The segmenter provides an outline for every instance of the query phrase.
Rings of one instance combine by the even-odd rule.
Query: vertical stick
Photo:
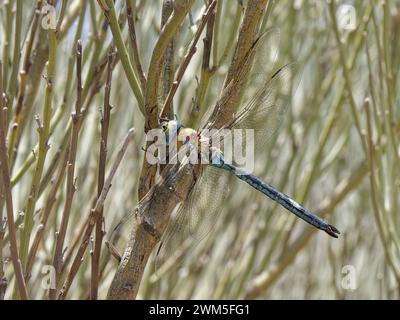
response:
[[[67,190],[66,199],[62,216],[61,225],[56,237],[56,245],[53,259],[53,263],[56,273],[56,289],[49,289],[49,299],[55,299],[58,286],[60,282],[61,273],[63,261],[63,250],[67,228],[68,228],[69,218],[74,194],[76,189],[74,180],[75,178],[75,165],[79,132],[81,125],[82,112],[81,108],[82,102],[82,81],[81,77],[82,63],[82,48],[80,40],[78,40],[77,45],[76,67],[77,85],[77,97],[74,111],[71,116],[72,120],[72,127],[71,136],[68,153],[67,170]]]
[[[0,61],[0,163],[2,175],[2,182],[4,187],[5,199],[7,211],[7,216],[10,244],[11,257],[16,278],[17,286],[21,299],[26,300],[28,299],[28,294],[23,273],[21,262],[19,258],[14,221],[13,202],[12,198],[10,178],[7,154],[6,139],[4,127],[4,121],[6,114],[3,103],[4,102],[2,80],[2,64]]]
[[[98,173],[98,195],[99,197],[104,186],[105,176],[105,171],[107,156],[108,133],[110,120],[110,113],[111,109],[110,102],[111,85],[112,75],[112,66],[113,62],[114,48],[112,47],[108,54],[107,75],[104,100],[103,113],[101,121],[101,132],[100,151]],[[103,223],[103,206],[98,210],[98,214],[94,217],[96,225],[95,232],[95,240],[94,249],[92,257],[91,281],[90,300],[96,300],[98,293],[99,270],[99,266],[102,242],[104,233],[102,229]]]

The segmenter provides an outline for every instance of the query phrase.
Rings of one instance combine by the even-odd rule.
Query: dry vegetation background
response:
[[[183,123],[197,127],[202,114],[215,103],[230,65],[247,6],[263,6],[258,34],[272,27],[280,28],[278,65],[298,60],[304,66],[302,80],[276,139],[257,161],[257,175],[327,219],[342,231],[338,240],[313,229],[241,182],[231,181],[229,196],[212,233],[195,248],[182,250],[182,264],[171,263],[155,278],[152,255],[143,276],[137,298],[186,298],[353,299],[398,299],[400,290],[400,149],[399,67],[400,63],[400,1],[256,1],[218,0],[212,20],[204,29],[174,98],[174,111]],[[144,87],[156,42],[160,43],[162,16],[168,16],[169,1],[115,0],[115,16],[108,12],[109,26],[102,10],[112,8],[112,0],[56,1],[56,30],[43,28],[41,11],[44,1],[1,0],[0,5],[0,54],[2,65],[0,92],[5,92],[2,100],[0,140],[1,162],[0,189],[0,298],[59,298],[72,299],[105,298],[118,265],[103,242],[119,220],[136,207],[144,144]],[[174,45],[164,61],[158,101],[162,106],[176,69],[180,66],[210,1],[195,0],[185,4],[190,9],[174,36]],[[135,129],[104,203],[96,201],[104,185],[103,174],[107,177],[123,154],[118,155],[130,127]],[[342,30],[338,24],[337,9],[343,4],[354,5],[357,20],[355,30]],[[55,265],[59,290],[66,285],[62,295],[45,287],[50,278],[46,273],[50,265]],[[130,39],[129,19],[134,23],[137,48]],[[110,105],[108,109],[106,82],[111,84]],[[107,136],[107,153],[101,150],[101,141]],[[144,77],[136,66],[140,56]],[[78,53],[77,39],[81,39],[82,55]],[[115,54],[109,54],[113,42]],[[127,17],[127,3],[132,15]],[[176,6],[187,2],[176,0]],[[208,35],[209,43],[202,41]]]

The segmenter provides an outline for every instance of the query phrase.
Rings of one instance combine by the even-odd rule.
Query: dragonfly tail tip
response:
[[[328,224],[328,225],[324,231],[330,235],[331,236],[335,238],[339,238],[338,237],[340,233],[340,232],[337,228],[333,226]]]

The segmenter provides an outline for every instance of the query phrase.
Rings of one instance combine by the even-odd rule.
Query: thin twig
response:
[[[6,110],[3,105],[4,101],[3,95],[2,74],[2,64],[0,61],[0,165],[2,173],[2,182],[4,189],[5,199],[7,210],[7,217],[10,242],[10,247],[11,257],[16,278],[17,285],[21,299],[25,300],[28,299],[28,294],[26,286],[21,262],[19,258],[15,227],[14,222],[13,202],[12,198],[10,178],[7,154],[6,139],[4,127],[4,118],[6,115]]]
[[[84,118],[90,108],[89,108],[94,97],[100,90],[105,81],[102,76],[107,62],[107,53],[99,57],[102,48],[102,44],[107,32],[108,24],[106,23],[102,26],[100,38],[96,43],[95,49],[93,51],[92,58],[84,87],[82,93],[82,100],[85,101],[85,106],[83,109]],[[29,155],[25,160],[14,176],[11,181],[12,187],[21,179],[35,161],[34,154],[37,154],[39,146],[37,145],[33,148],[34,152],[29,154]],[[50,132],[53,132],[62,117],[63,112],[57,112],[52,121],[50,127]],[[69,121],[63,140],[64,141],[69,138],[72,125],[72,121]],[[26,98],[28,102],[34,100],[34,96]],[[119,59],[118,55],[112,67],[114,67]],[[42,71],[32,72],[33,76]],[[33,89],[34,93],[38,92],[37,88]],[[122,20],[120,27],[121,29],[123,26]],[[38,81],[32,81],[34,85]],[[84,9],[82,12],[82,17],[84,14]],[[55,166],[51,166],[53,169]],[[49,175],[45,175],[46,178]],[[76,1],[80,3],[82,2]]]
[[[112,73],[112,67],[114,51],[112,47],[108,54],[108,60],[106,81],[104,98],[103,113],[101,121],[101,131],[100,152],[98,170],[98,195],[99,197],[104,186],[105,174],[107,155],[108,134],[110,121],[110,113],[111,109],[110,100]],[[96,217],[95,240],[94,249],[92,257],[91,282],[91,292],[90,294],[91,300],[96,300],[97,296],[99,276],[99,267],[101,248],[103,236],[104,234],[102,229],[103,225],[103,210],[102,207]]]
[[[60,35],[60,31],[63,20],[65,15],[68,2],[68,0],[62,0],[62,3],[60,12],[56,27],[56,33],[58,37]]]
[[[4,271],[3,248],[3,241],[6,229],[6,219],[3,219],[3,208],[5,195],[4,194],[4,185],[2,175],[0,172],[0,300],[4,300],[5,293],[7,288],[7,280],[5,277]],[[3,81],[2,76],[3,78],[2,69],[3,69],[1,61],[0,62],[0,113],[3,113],[2,107],[3,91],[2,87],[3,85]],[[6,124],[3,118],[3,121],[0,120],[0,126],[3,131]],[[0,161],[0,167],[1,165],[1,159]]]
[[[18,71],[20,62],[21,54],[21,35],[22,23],[21,23],[23,15],[23,5],[22,0],[17,0],[16,3],[15,19],[14,38],[14,49],[12,63],[12,70],[9,83],[8,84],[7,96],[8,116],[12,113],[12,107],[14,99],[17,93],[18,81]]]
[[[4,185],[2,181],[2,176],[0,173],[0,202],[1,200],[0,207],[0,260],[0,300],[4,300],[5,293],[7,288],[7,280],[4,273],[4,269],[3,248],[3,241],[6,229],[6,225],[7,221],[6,219],[3,219],[3,207],[2,209],[3,204],[2,202],[4,198]]]
[[[83,89],[82,95],[82,99],[85,101],[85,105],[83,109],[83,114],[84,118],[88,111],[94,96],[98,93],[105,81],[102,77],[103,72],[106,66],[107,59],[106,54],[98,60],[97,56],[99,53],[97,49],[95,49],[91,63],[91,67],[87,76],[86,80],[87,86],[85,85]],[[34,162],[35,158],[31,152],[19,169],[11,181],[13,187],[16,184],[23,176]],[[70,120],[67,126],[66,132],[64,137],[64,141],[69,138],[72,125]],[[52,122],[50,128],[52,129],[49,131],[53,131],[61,117]],[[38,148],[38,144],[33,149],[36,155]],[[105,35],[107,29],[101,31]],[[114,60],[117,61],[118,57]],[[115,61],[114,67],[116,63]]]
[[[132,127],[128,132],[124,139],[123,144],[117,155],[116,159],[105,182],[101,192],[97,199],[95,206],[91,210],[89,214],[89,223],[86,228],[82,241],[71,267],[70,272],[68,273],[66,281],[59,295],[59,299],[64,299],[68,292],[73,280],[77,273],[82,262],[82,258],[90,240],[90,236],[100,211],[103,208],[104,202],[107,196],[108,192],[112,185],[112,181],[119,166],[123,158],[129,144],[132,138],[133,138],[134,130]]]
[[[61,274],[64,275],[69,265],[70,260],[73,258],[73,254],[80,243],[80,241],[83,236],[90,219],[88,215],[81,224],[76,232],[74,232],[74,236],[69,245],[68,248],[65,249],[63,265],[62,267]],[[94,205],[96,199],[89,201]]]
[[[137,75],[129,59],[128,52],[122,37],[122,33],[119,25],[115,10],[114,4],[112,0],[97,0],[100,6],[110,25],[110,28],[113,34],[114,42],[121,60],[122,65],[132,90],[136,97],[140,109],[144,114],[144,101],[143,94],[139,80]]]
[[[351,113],[353,117],[354,123],[357,130],[364,153],[367,154],[367,146],[362,134],[362,130],[355,100],[351,84],[349,69],[347,65],[346,56],[340,37],[339,29],[337,24],[336,11],[336,6],[334,0],[329,0],[329,12],[336,41],[337,45],[339,49],[340,57],[343,69],[343,73],[348,93],[349,100]]]
[[[375,146],[372,137],[373,133],[372,130],[370,110],[370,101],[367,97],[364,102],[364,109],[366,113],[367,131],[368,160],[369,170],[369,179],[371,191],[371,199],[374,216],[376,224],[378,228],[379,236],[381,240],[385,255],[392,270],[398,285],[400,284],[400,271],[395,262],[396,259],[391,252],[389,245],[388,247],[389,242],[387,233],[388,233],[387,229],[384,225],[384,222],[382,218],[382,214],[379,208],[378,202],[376,198],[379,193],[376,180],[376,174],[374,154],[374,150]]]
[[[46,86],[42,119],[40,120],[38,115],[36,118],[38,125],[39,142],[38,144],[35,170],[32,179],[29,196],[28,195],[24,220],[24,226],[21,238],[20,249],[20,256],[22,264],[26,266],[27,257],[29,249],[30,238],[32,231],[34,222],[33,218],[37,200],[40,181],[42,176],[45,162],[49,148],[48,140],[50,135],[50,126],[52,114],[53,94],[56,67],[57,47],[57,41],[54,30],[50,29],[47,32],[49,43],[49,49],[47,69]]]
[[[9,154],[13,153],[13,157],[10,160],[10,168],[13,169],[20,145],[21,140],[25,129],[31,120],[31,114],[34,108],[34,103],[40,87],[42,75],[44,72],[45,67],[48,60],[49,54],[48,46],[46,44],[46,32],[44,29],[38,28],[39,31],[37,36],[38,38],[35,45],[32,49],[32,53],[30,57],[29,77],[26,80],[26,88],[24,94],[24,98],[18,97],[20,105],[15,108],[14,114],[14,118],[12,121],[17,124],[15,129],[13,123],[9,131],[9,149],[10,147]],[[18,116],[15,115],[19,112]],[[13,179],[12,182],[12,187],[13,185]]]
[[[59,169],[54,182],[52,182],[52,186],[49,191],[46,198],[44,207],[40,223],[38,227],[33,241],[29,251],[27,264],[26,271],[28,278],[30,278],[30,273],[32,269],[36,256],[38,250],[46,228],[49,216],[56,201],[57,197],[57,192],[64,179],[65,175],[66,165],[68,153],[65,153],[64,160],[60,162]]]
[[[79,133],[81,125],[82,113],[81,106],[82,108],[82,81],[81,77],[82,61],[82,49],[81,42],[78,40],[77,45],[76,74],[77,78],[77,97],[74,111],[71,116],[72,120],[72,127],[71,136],[68,153],[67,170],[67,191],[60,229],[57,233],[55,251],[53,260],[53,264],[56,274],[56,288],[57,288],[60,281],[62,264],[63,264],[63,250],[65,238],[68,226],[70,213],[74,194],[76,189],[75,184],[75,165]],[[49,292],[49,297],[53,300],[56,296],[56,289],[50,289]]]
[[[126,10],[129,29],[129,34],[131,42],[131,45],[134,57],[134,61],[140,81],[143,93],[146,89],[146,83],[147,81],[143,70],[138,47],[135,29],[135,25],[134,20],[131,0],[127,0],[129,1],[126,1]]]
[[[12,168],[15,161],[17,148],[14,147],[20,128],[19,124],[22,119],[21,114],[24,102],[26,89],[27,84],[31,65],[31,56],[33,44],[36,34],[38,27],[40,12],[41,3],[42,2],[38,1],[36,7],[33,8],[34,12],[33,22],[32,22],[30,30],[29,37],[26,44],[26,48],[23,61],[23,65],[22,69],[20,73],[20,79],[18,89],[19,91],[16,105],[11,127],[11,131],[9,134],[9,155],[10,167]]]
[[[166,100],[160,114],[160,118],[164,118],[169,112],[170,107],[172,103],[173,98],[182,79],[188,65],[192,57],[196,51],[196,47],[197,43],[206,24],[208,20],[211,16],[217,3],[217,0],[213,0],[210,4],[207,9],[203,14],[203,16],[199,26],[193,39],[192,43],[181,64],[178,69],[176,79],[173,83]]]

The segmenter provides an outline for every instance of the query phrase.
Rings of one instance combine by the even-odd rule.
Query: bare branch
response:
[[[131,128],[124,139],[123,144],[117,155],[116,159],[105,182],[101,192],[97,199],[96,203],[94,207],[89,214],[89,222],[87,226],[80,246],[73,262],[69,273],[68,273],[66,281],[59,295],[59,299],[64,299],[68,292],[72,283],[72,282],[76,275],[82,262],[83,255],[89,243],[90,237],[91,234],[96,221],[98,218],[99,213],[102,209],[109,190],[112,184],[112,181],[125,153],[130,142],[133,137],[134,132],[134,128]]]
[[[99,197],[104,186],[105,175],[105,171],[107,156],[108,133],[110,121],[110,112],[111,110],[110,99],[113,61],[114,51],[112,47],[108,54],[108,59],[106,80],[104,100],[103,111],[101,122],[101,131],[100,152],[98,170],[98,195]],[[99,276],[99,267],[101,248],[103,236],[102,224],[103,218],[103,211],[102,207],[96,217],[95,240],[94,249],[92,257],[91,280],[91,289],[90,297],[92,300],[96,300],[97,296]]]
[[[143,92],[145,92],[146,88],[146,82],[147,82],[143,69],[140,57],[139,50],[137,42],[133,12],[131,0],[127,0],[129,1],[126,1],[126,10],[129,29],[129,34],[131,42],[131,45],[134,57],[134,61],[139,78]]]
[[[143,92],[136,73],[130,61],[125,43],[122,37],[122,33],[120,28],[115,10],[114,3],[112,0],[97,0],[100,6],[110,25],[110,28],[113,34],[113,39],[119,55],[126,75],[131,88],[135,95],[139,105],[140,110],[144,113],[143,106]]]
[[[0,164],[2,175],[1,180],[4,187],[5,199],[7,210],[7,215],[8,227],[10,238],[10,245],[11,257],[16,278],[17,285],[20,296],[23,300],[28,300],[28,294],[26,286],[21,262],[19,258],[15,227],[14,222],[13,202],[12,198],[10,176],[7,155],[6,139],[4,127],[4,119],[7,109],[5,109],[3,104],[4,100],[3,96],[2,73],[2,64],[0,61]]]
[[[77,147],[82,116],[82,98],[82,76],[81,72],[82,68],[82,47],[79,39],[77,43],[76,62],[77,90],[77,97],[74,111],[71,116],[72,120],[72,126],[71,135],[68,153],[67,170],[67,190],[66,199],[62,216],[62,219],[59,231],[57,237],[53,263],[56,273],[56,289],[49,289],[49,296],[52,300],[55,298],[57,289],[60,282],[62,265],[63,265],[63,251],[65,238],[68,226],[70,213],[72,205],[73,198],[75,191],[75,164],[77,151]]]
[[[187,67],[192,57],[196,51],[196,46],[202,32],[208,20],[213,13],[215,7],[217,2],[218,1],[214,0],[215,1],[211,2],[207,9],[203,14],[202,19],[191,44],[190,48],[186,54],[177,72],[176,80],[173,83],[163,107],[160,115],[160,119],[166,117],[169,112],[170,107],[172,103],[173,98],[186,70]]]
[[[134,210],[135,216],[135,222],[121,262],[114,277],[113,281],[108,292],[107,298],[112,300],[119,299],[135,299],[139,288],[145,266],[152,251],[164,232],[172,212],[177,205],[186,198],[194,183],[194,177],[198,175],[198,168],[188,164],[183,166],[177,165],[169,165],[163,170],[161,179],[154,186]]]
[[[45,229],[51,212],[54,205],[56,201],[57,192],[64,179],[67,159],[67,155],[66,151],[63,157],[65,160],[61,161],[59,167],[55,180],[52,185],[47,195],[43,212],[40,223],[36,231],[36,233],[28,254],[28,260],[26,269],[26,273],[29,277],[35,260],[37,251],[39,248],[43,235]]]

